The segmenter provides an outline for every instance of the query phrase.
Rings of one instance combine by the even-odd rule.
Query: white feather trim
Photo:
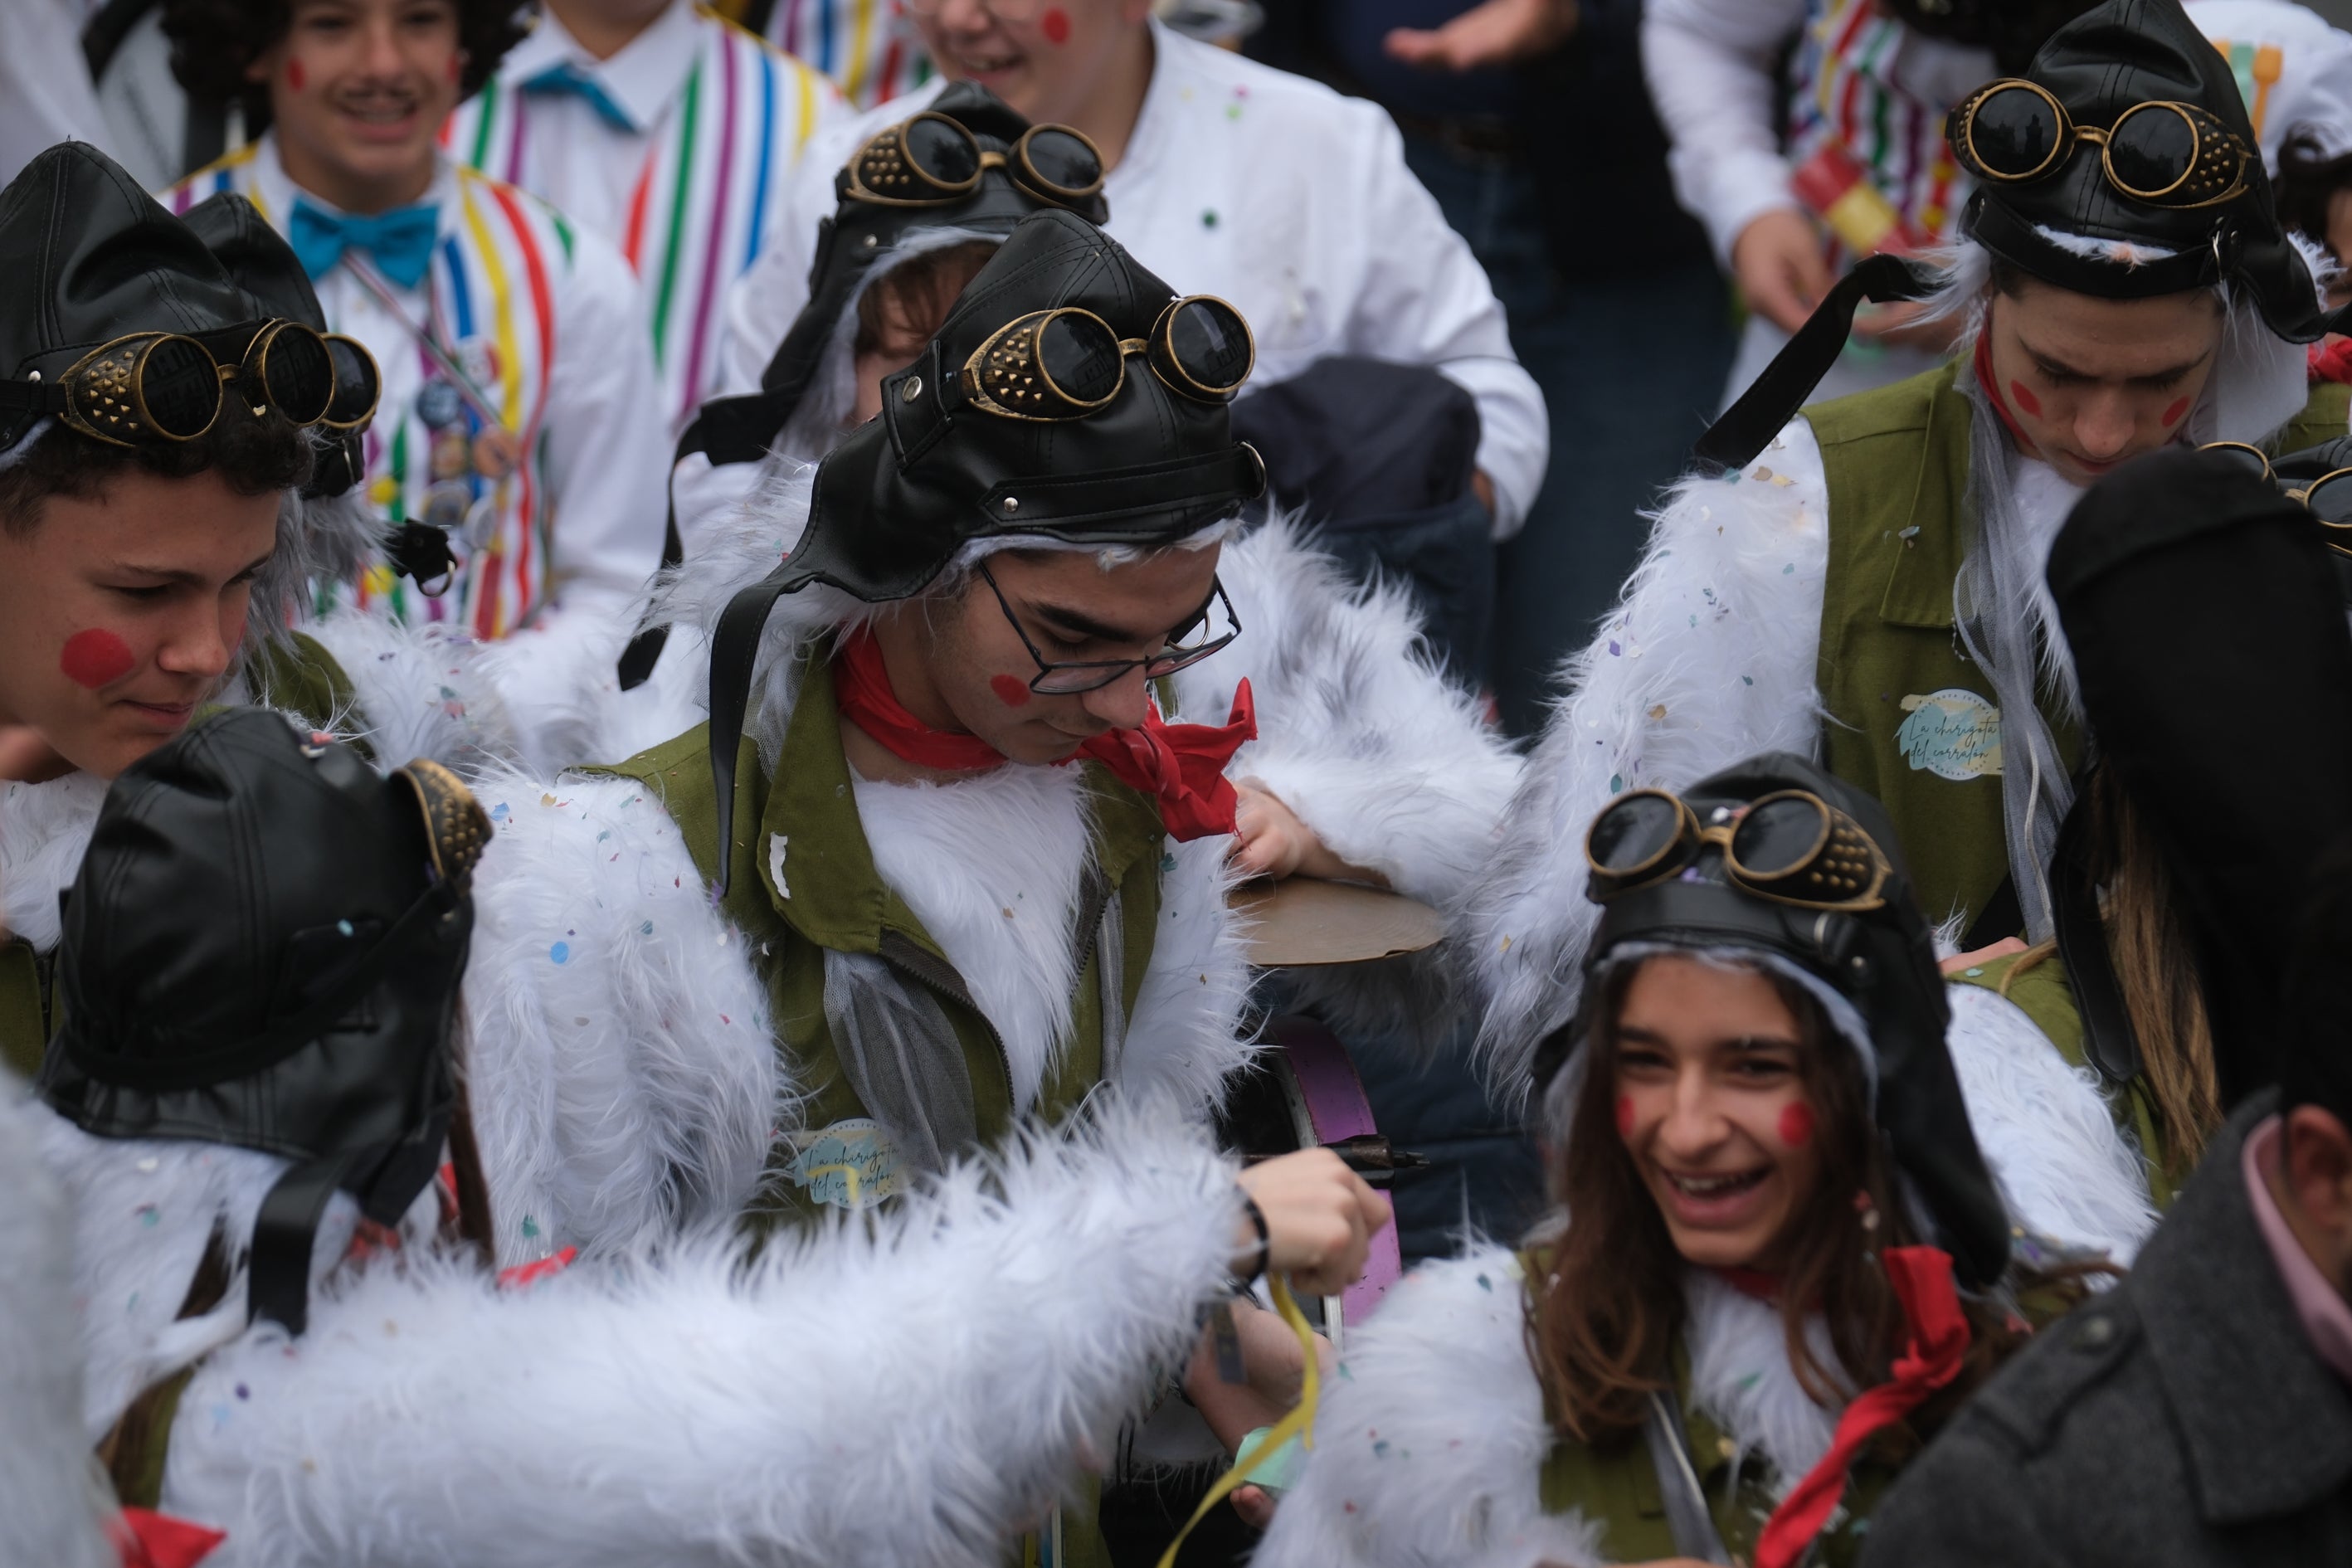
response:
[[[2119,1265],[2128,1265],[2157,1224],[2144,1159],[2119,1131],[2097,1079],[2089,1070],[2072,1068],[2021,1010],[1987,987],[1963,984],[1948,987],[1954,1016],[1947,1037],[1979,1147],[2001,1190],[2015,1224],[2070,1246],[2104,1249]]]
[[[1032,1142],[992,1169],[967,1163],[905,1203],[852,1224],[777,1236],[750,1265],[719,1237],[679,1247],[662,1262],[611,1271],[585,1262],[523,1290],[504,1291],[447,1260],[373,1268],[315,1312],[300,1342],[257,1331],[212,1357],[186,1392],[173,1435],[163,1508],[228,1531],[223,1568],[408,1568],[493,1558],[519,1568],[828,1563],[993,1565],[1007,1539],[1067,1485],[1083,1446],[1108,1453],[1109,1435],[1193,1337],[1196,1308],[1219,1293],[1239,1213],[1229,1167],[1200,1139],[1148,1108],[1074,1142]]]
[[[1774,749],[1813,754],[1820,723],[1815,669],[1827,556],[1827,516],[1822,461],[1809,425],[1797,419],[1737,482],[1688,478],[1672,490],[1618,608],[1561,672],[1565,689],[1505,816],[1498,847],[1466,896],[1462,939],[1485,1005],[1478,1044],[1500,1093],[1523,1096],[1536,1045],[1573,1014],[1579,991],[1578,967],[1599,912],[1585,898],[1584,835],[1600,809],[1619,790],[1647,786],[1678,789],[1740,759]]]
[[[58,894],[72,886],[108,790],[108,782],[79,770],[47,783],[0,782],[0,925],[43,952],[56,946],[61,936]]]
[[[1193,1116],[1207,1116],[1220,1107],[1229,1080],[1260,1048],[1255,1037],[1243,1031],[1244,1008],[1252,979],[1243,933],[1229,911],[1227,898],[1239,879],[1227,858],[1231,839],[1216,837],[1181,843],[1168,840],[1160,881],[1160,903],[1151,958],[1141,983],[1122,1052],[1119,1083],[1129,1095],[1166,1095]]]
[[[480,647],[476,663],[482,679],[499,694],[512,721],[517,746],[525,763],[542,773],[599,759],[598,744],[604,705],[617,690],[616,665],[635,626],[635,599],[585,597],[548,607],[532,624]]]
[[[336,717],[353,737],[367,741],[381,767],[391,770],[418,757],[431,758],[467,776],[518,756],[514,725],[504,701],[478,665],[483,645],[446,623],[403,624],[386,616],[345,608],[302,628],[330,653],[352,684],[357,711]]]
[[[1538,1479],[1554,1437],[1527,1349],[1525,1285],[1516,1257],[1501,1247],[1481,1247],[1463,1258],[1423,1266],[1391,1291],[1378,1314],[1354,1331],[1339,1374],[1327,1381],[1311,1453],[1297,1486],[1286,1494],[1252,1565],[1257,1568],[1528,1568],[1542,1562],[1580,1568],[1601,1563],[1600,1530],[1579,1515],[1548,1516],[1542,1510]]]
[[[948,784],[880,783],[856,777],[852,788],[878,874],[903,900],[964,978],[981,1011],[997,1029],[1010,1061],[1016,1114],[1025,1114],[1069,1042],[1081,881],[1089,841],[1085,773],[1078,768],[1007,766]]]
[[[628,1247],[733,1216],[753,1197],[772,1137],[797,1121],[771,1037],[767,997],[744,942],[714,908],[677,828],[656,798],[627,780],[571,779],[551,785],[525,773],[486,777],[475,791],[499,829],[475,876],[477,922],[465,990],[469,1098],[494,1207],[501,1261],[535,1259],[568,1244],[593,1249]]]
[[[47,1114],[27,1100],[18,1081],[0,1071],[0,1520],[5,1520],[8,1561],[53,1568],[112,1568],[119,1560],[100,1532],[100,1521],[108,1500],[94,1481],[84,1439],[83,1352],[77,1331],[72,1225],[66,1193],[39,1160],[37,1120]]]

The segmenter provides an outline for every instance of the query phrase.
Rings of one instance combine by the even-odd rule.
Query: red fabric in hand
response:
[[[2352,383],[2352,337],[2332,336],[2310,346],[2307,352],[2308,377],[2311,383],[2329,382],[2340,384]]]
[[[1121,782],[1157,801],[1168,834],[1181,842],[1234,832],[1239,796],[1223,773],[1238,749],[1256,735],[1253,696],[1246,679],[1237,688],[1228,721],[1224,725],[1167,724],[1152,703],[1141,726],[1108,731],[1084,742],[1066,763],[1084,757],[1098,761]],[[844,716],[900,760],[944,771],[978,771],[1003,764],[1005,758],[978,737],[939,731],[914,716],[895,696],[877,639],[863,626],[843,639],[835,659],[836,698]]]
[[[1820,1463],[1793,1488],[1769,1519],[1758,1542],[1754,1568],[1792,1568],[1822,1531],[1843,1496],[1853,1462],[1872,1436],[1904,1417],[1958,1374],[1972,1336],[1953,1284],[1950,1255],[1932,1247],[1886,1247],[1880,1256],[1911,1333],[1906,1350],[1894,1364],[1889,1381],[1869,1389],[1849,1405],[1838,1422],[1830,1448]]]

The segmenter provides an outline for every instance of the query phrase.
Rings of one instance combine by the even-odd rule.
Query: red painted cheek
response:
[[[59,668],[68,678],[86,689],[95,689],[107,686],[130,672],[138,661],[131,649],[118,635],[101,628],[89,628],[75,634],[64,643]]]
[[[1635,1111],[1634,1105],[1630,1096],[1619,1096],[1615,1107],[1615,1120],[1621,1138],[1630,1138],[1635,1121]]]
[[[289,89],[298,92],[303,89],[307,79],[299,58],[289,58],[286,68],[286,80]]]
[[[1031,700],[1033,694],[1027,685],[1010,675],[1001,674],[992,678],[990,682],[991,689],[1006,707],[1017,709],[1025,706]]]
[[[2179,399],[2167,408],[2162,416],[2162,425],[2168,428],[2177,425],[2185,415],[2190,405],[2190,398],[2183,397]]]
[[[1051,7],[1044,13],[1041,19],[1041,29],[1045,37],[1052,44],[1058,46],[1066,44],[1071,33],[1071,21],[1066,12],[1058,7]]]
[[[1815,1129],[1815,1117],[1810,1106],[1801,1101],[1791,1103],[1784,1108],[1779,1119],[1777,1131],[1783,1144],[1792,1149],[1801,1147],[1811,1141]]]
[[[2042,411],[2039,399],[2031,390],[2014,379],[2008,384],[2011,399],[2018,408],[2029,416],[2039,416]]]

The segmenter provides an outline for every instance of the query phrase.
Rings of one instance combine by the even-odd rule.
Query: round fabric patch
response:
[[[1924,695],[1906,695],[1900,704],[1906,716],[1896,731],[1895,742],[1911,767],[1956,782],[1999,775],[2002,773],[2002,738],[2000,710],[1990,700],[1965,689],[1951,688]]]

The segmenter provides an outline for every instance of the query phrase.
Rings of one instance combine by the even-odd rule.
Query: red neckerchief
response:
[[[1975,351],[1974,372],[1993,409],[2007,429],[2021,452],[2031,457],[2039,457],[2038,450],[2021,427],[1997,386],[1991,363],[1990,345],[1990,317],[1979,333]]]
[[[1836,1425],[1832,1444],[1822,1460],[1790,1491],[1767,1521],[1754,1554],[1755,1568],[1792,1568],[1819,1534],[1843,1494],[1851,1466],[1864,1445],[1881,1429],[1901,1419],[1957,1375],[1972,1336],[1952,1281],[1950,1255],[1932,1247],[1883,1248],[1881,1258],[1910,1331],[1905,1352],[1894,1363],[1889,1381],[1867,1390],[1848,1405]]]
[[[224,1532],[142,1508],[125,1507],[110,1524],[109,1533],[123,1568],[194,1568],[226,1538]]]
[[[1157,801],[1168,834],[1181,842],[1234,832],[1238,796],[1223,773],[1238,749],[1256,735],[1252,691],[1245,678],[1237,687],[1228,721],[1223,726],[1166,723],[1152,703],[1141,726],[1110,731],[1085,742],[1066,763],[1085,756],[1099,762],[1119,781]],[[862,626],[841,641],[835,662],[837,700],[841,714],[895,755],[917,765],[946,771],[977,771],[1003,765],[1005,758],[976,736],[946,732],[929,726],[903,707],[890,685],[877,640]]]
[[[1720,1268],[1713,1270],[1718,1277],[1742,1294],[1767,1304],[1778,1304],[1781,1280],[1779,1275],[1749,1268]]]
[[[2310,346],[2307,352],[2308,378],[2312,383],[2329,382],[2342,384],[2352,383],[2352,337],[2332,336]]]

